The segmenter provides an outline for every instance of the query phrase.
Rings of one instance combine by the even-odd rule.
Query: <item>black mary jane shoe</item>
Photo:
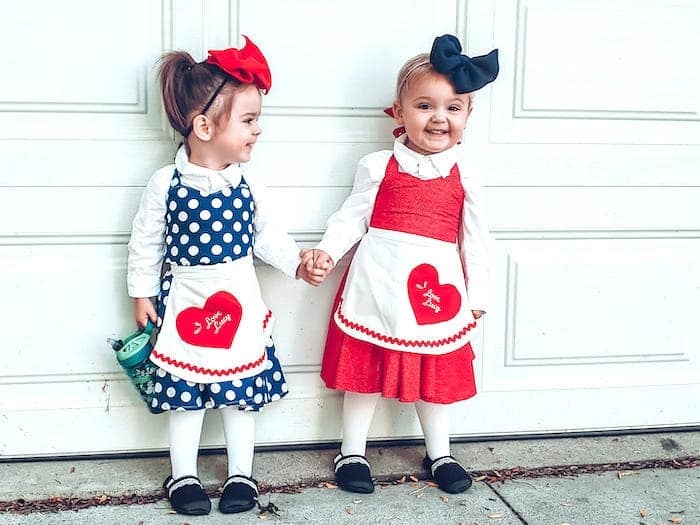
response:
[[[426,455],[423,461],[423,467],[428,470],[437,483],[440,489],[446,492],[454,494],[463,492],[471,486],[472,482],[470,475],[467,472],[452,456],[445,456],[432,460]]]
[[[361,455],[349,455],[345,456],[338,454],[334,459],[334,469],[337,485],[342,489],[350,492],[366,494],[374,492],[374,486],[370,472],[370,466],[366,458]]]
[[[211,501],[204,490],[200,481],[196,476],[187,475],[174,480],[172,476],[168,476],[165,480],[163,484],[167,497],[172,507],[177,513],[187,515],[207,515],[211,510]]]
[[[251,509],[258,503],[258,492],[257,481],[252,478],[241,475],[229,476],[223,487],[223,491],[219,503],[219,509],[223,514],[240,513]]]

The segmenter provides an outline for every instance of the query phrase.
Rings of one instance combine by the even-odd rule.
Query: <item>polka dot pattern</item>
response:
[[[201,264],[216,264],[246,256],[251,253],[254,242],[253,227],[254,203],[250,190],[244,178],[236,188],[227,187],[218,192],[209,195],[181,184],[176,172],[173,178],[168,194],[165,241],[166,245],[166,263],[187,266]]]
[[[184,380],[159,368],[156,371],[154,400],[152,401],[153,413],[159,413],[169,410],[197,410],[203,408],[222,408],[228,406],[237,406],[240,410],[253,411],[260,411],[266,404],[280,399],[288,393],[288,387],[277,358],[273,342],[270,338],[266,347],[267,359],[264,369],[259,375],[247,378],[208,384],[195,383]]]

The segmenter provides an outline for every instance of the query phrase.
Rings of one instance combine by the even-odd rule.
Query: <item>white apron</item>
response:
[[[271,333],[274,320],[271,312],[263,302],[251,255],[227,263],[191,266],[175,266],[171,268],[172,278],[163,321],[151,359],[159,367],[183,379],[195,382],[210,383],[249,377],[261,373],[266,363],[266,343]]]
[[[350,267],[340,303],[334,314],[335,321],[341,330],[352,337],[389,349],[417,353],[439,355],[461,348],[470,340],[471,332],[476,326],[467,297],[464,273],[456,244],[408,233],[374,228],[370,228],[359,245]]]

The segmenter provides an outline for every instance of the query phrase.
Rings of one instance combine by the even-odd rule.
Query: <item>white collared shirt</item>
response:
[[[422,180],[429,180],[441,177],[444,178],[448,176],[454,164],[458,162],[457,148],[453,147],[445,151],[430,155],[422,155],[412,150],[405,145],[406,135],[404,134],[395,140],[393,153],[401,169],[401,171],[412,175]]]
[[[352,191],[340,209],[329,218],[326,231],[317,248],[323,250],[336,262],[365,235],[368,229],[379,186],[384,176],[389,159],[394,154],[401,171],[423,180],[428,180],[448,176],[452,167],[457,163],[460,171],[460,177],[465,194],[458,241],[461,259],[465,270],[467,290],[471,309],[486,311],[488,303],[488,247],[490,239],[485,206],[485,193],[482,183],[473,168],[466,163],[460,154],[460,146],[455,146],[443,152],[430,155],[421,155],[405,146],[406,134],[395,139],[393,150],[384,150],[372,153],[362,158],[358,164]]]
[[[230,185],[235,187],[241,182],[242,169],[240,164],[232,164],[221,170],[214,170],[193,164],[189,161],[185,148],[181,146],[176,155],[175,162],[156,171],[149,180],[143,193],[137,213],[132,222],[132,232],[128,247],[127,289],[130,297],[156,297],[160,290],[160,272],[165,253],[166,206],[169,187],[175,168],[179,173],[182,184],[200,191],[205,195],[217,192]],[[279,269],[291,277],[295,276],[300,259],[298,245],[274,217],[274,207],[266,195],[266,188],[251,172],[245,172],[245,179],[249,186],[256,206],[253,222],[255,233],[254,255]]]

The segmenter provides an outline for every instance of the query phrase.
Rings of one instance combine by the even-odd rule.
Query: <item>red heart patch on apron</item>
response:
[[[440,284],[436,268],[429,264],[421,264],[413,269],[410,273],[407,281],[409,300],[418,325],[433,324],[448,321],[456,316],[461,306],[461,296],[456,287],[450,284]]]
[[[209,297],[202,308],[189,307],[181,311],[176,317],[176,330],[183,341],[194,346],[216,348],[230,348],[240,323],[242,314],[242,306],[235,296],[225,291],[219,291]]]

